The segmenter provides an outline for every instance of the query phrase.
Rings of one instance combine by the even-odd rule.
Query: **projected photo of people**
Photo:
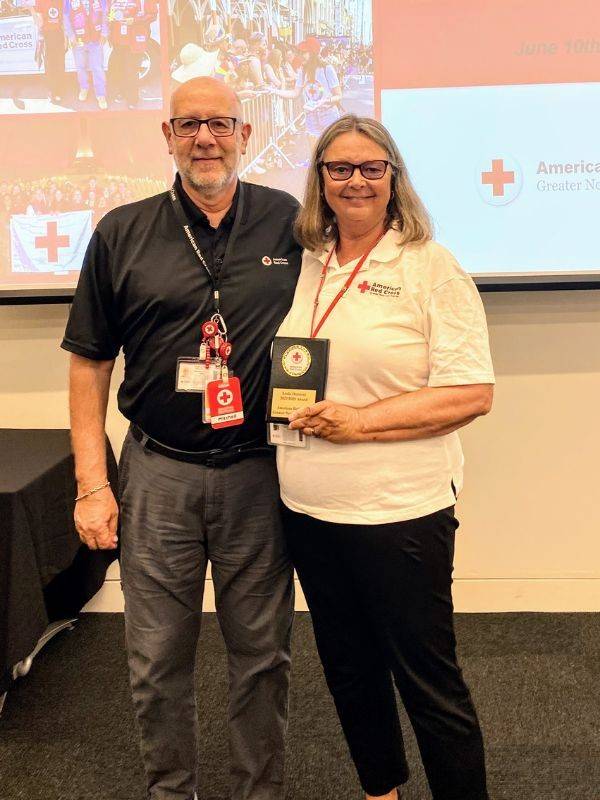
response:
[[[0,0],[0,114],[53,113],[96,110],[157,109],[162,107],[160,34],[158,0]]]
[[[112,208],[165,191],[171,170],[169,159],[157,157],[161,147],[160,120],[156,115],[98,117],[93,115],[52,118],[45,122],[44,149],[39,148],[39,128],[18,125],[22,120],[2,120],[0,127],[0,161],[6,165],[0,178],[0,285],[26,287],[73,287],[77,280],[84,253],[93,230],[101,218]]]
[[[240,171],[245,180],[284,189],[300,198],[304,184],[303,168],[308,165],[313,146],[322,131],[342,114],[351,112],[368,116],[374,116],[372,41],[372,0],[348,0],[342,9],[337,0],[290,0],[286,4],[273,0],[239,0],[234,5],[226,0],[172,0],[169,5],[169,52],[172,89],[189,79],[201,76],[216,77],[234,88],[242,99],[244,120],[253,124],[253,133]]]

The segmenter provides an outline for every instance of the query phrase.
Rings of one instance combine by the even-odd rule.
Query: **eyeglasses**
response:
[[[356,169],[358,169],[363,177],[369,180],[377,180],[383,178],[386,172],[388,166],[392,162],[385,160],[371,160],[356,165],[349,162],[341,161],[319,162],[318,166],[326,168],[331,179],[335,181],[345,181],[349,179],[353,176]]]
[[[223,137],[232,135],[235,129],[237,118],[233,117],[212,117],[207,119],[187,118],[174,118],[170,119],[174,134],[179,137],[192,137],[196,136],[202,124],[206,123],[211,134],[216,137]]]

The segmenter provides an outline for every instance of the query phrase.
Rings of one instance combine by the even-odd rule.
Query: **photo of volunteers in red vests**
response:
[[[0,114],[54,113],[80,111],[131,110],[156,109],[162,107],[159,0],[0,0]]]

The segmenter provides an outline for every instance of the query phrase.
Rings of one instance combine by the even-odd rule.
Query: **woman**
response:
[[[327,338],[331,341],[326,399],[292,414],[290,428],[304,432],[309,447],[279,446],[277,455],[289,548],[312,615],[322,665],[366,797],[397,800],[397,787],[409,778],[392,683],[393,678],[415,731],[434,800],[484,800],[487,796],[482,738],[474,708],[456,660],[451,585],[455,529],[454,502],[462,483],[462,454],[456,430],[490,409],[494,381],[483,308],[474,284],[447,250],[432,241],[429,218],[410,182],[402,159],[386,128],[374,120],[346,115],[328,128],[318,142],[309,171],[304,207],[297,220],[297,236],[306,249],[293,305],[278,333],[283,336]]]
[[[285,76],[282,66],[282,51],[274,46],[270,53],[264,68],[264,76],[268,87],[272,90],[284,88],[286,83]],[[276,96],[273,99],[273,122],[275,127],[276,135],[279,138],[285,126],[284,102],[282,97]]]
[[[295,51],[292,46],[288,46],[285,52],[283,67],[285,78],[286,87],[294,87],[297,79],[297,72],[292,63],[296,57]]]
[[[312,36],[298,45],[298,50],[303,54],[304,62],[298,71],[294,89],[279,89],[274,92],[283,97],[297,97],[302,95],[304,104],[306,130],[312,138],[311,145],[325,128],[340,117],[341,88],[335,69],[331,64],[327,64],[320,56],[320,42]]]
[[[273,48],[270,52],[263,70],[264,77],[266,82],[269,87],[279,89],[285,87],[285,75],[282,68],[282,54],[281,50],[277,48]]]

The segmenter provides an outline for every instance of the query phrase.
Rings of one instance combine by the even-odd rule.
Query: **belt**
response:
[[[130,427],[133,438],[149,450],[179,461],[198,464],[213,468],[223,468],[249,457],[272,456],[276,452],[274,447],[260,444],[261,439],[257,439],[222,449],[218,448],[204,451],[186,451],[168,447],[149,437],[133,422]]]

